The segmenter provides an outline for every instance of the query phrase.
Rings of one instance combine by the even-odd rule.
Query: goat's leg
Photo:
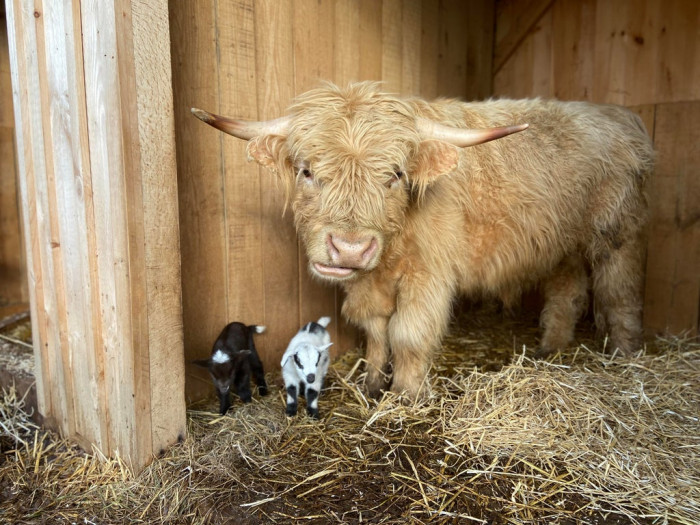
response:
[[[540,317],[540,323],[543,330],[542,342],[535,356],[542,357],[566,347],[573,341],[575,326],[588,305],[588,279],[583,258],[578,254],[572,254],[565,257],[558,265],[544,283],[545,306]]]
[[[318,404],[319,391],[314,388],[314,385],[310,385],[306,390],[306,394],[305,394],[307,406],[307,414],[314,419],[318,419],[319,415]]]
[[[250,361],[251,371],[255,382],[258,387],[259,394],[263,396],[267,395],[268,391],[265,375],[262,363],[259,357],[255,348],[251,348],[252,352],[250,356]]]
[[[296,415],[298,407],[297,388],[295,385],[290,385],[286,387],[287,396],[286,413],[287,416],[292,416]]]

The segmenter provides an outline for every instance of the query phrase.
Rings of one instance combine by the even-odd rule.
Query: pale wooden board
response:
[[[141,193],[141,209],[136,209],[135,221],[143,221],[143,238],[137,240],[145,249],[138,262],[144,265],[144,281],[135,284],[145,291],[145,304],[132,305],[132,311],[142,307],[141,339],[138,344],[146,344],[147,351],[133,348],[141,362],[138,370],[141,374],[140,400],[135,417],[140,434],[150,427],[150,436],[144,436],[145,442],[139,446],[141,453],[139,464],[147,463],[151,454],[157,454],[171,444],[185,437],[186,429],[185,388],[178,216],[177,172],[175,160],[175,138],[167,0],[131,1],[132,49],[127,49],[134,57],[133,69],[135,106],[126,109],[138,113],[138,127],[134,134],[138,136],[139,164],[136,168],[141,174],[141,186],[135,190]]]
[[[331,79],[342,86],[350,79],[346,76],[353,71],[359,72],[359,45],[356,52],[348,52],[352,45],[349,39],[351,35],[357,36],[359,29],[359,13],[351,5],[326,1],[320,2],[303,1],[294,4],[294,20],[306,23],[295,23],[293,29],[294,51],[294,93],[301,93],[319,86],[320,81]],[[299,313],[298,328],[308,322],[324,316],[332,316],[332,322],[329,328],[332,340],[336,343],[332,355],[336,355],[341,347],[338,343],[338,318],[336,312],[336,299],[337,289],[321,283],[311,277],[308,268],[308,261],[303,244],[298,242]],[[341,80],[336,74],[336,58],[341,66],[345,80]],[[274,353],[273,369],[279,369],[281,354]],[[286,218],[291,219],[291,210],[287,212]],[[335,15],[338,9],[342,9],[342,15]],[[282,351],[287,347],[279,346]],[[288,334],[290,338],[295,334]]]
[[[552,39],[552,11],[547,9],[532,27],[530,32],[513,53],[510,58],[499,70],[494,78],[494,94],[497,96],[515,98],[528,98],[537,96],[546,97],[552,97],[552,77],[551,73],[552,61],[551,45]]]
[[[300,296],[298,246],[291,215],[282,216],[285,200],[282,189],[270,173],[264,171],[261,175],[262,205],[262,265],[264,276],[264,316],[268,331],[265,338],[260,338],[263,354],[268,360],[272,355],[276,360],[282,356],[286,343],[299,328],[300,320]],[[258,101],[258,119],[265,120],[283,115],[294,95],[294,61],[293,28],[289,22],[294,16],[292,4],[266,0],[256,2],[255,11],[256,63],[256,78]]]
[[[216,113],[221,113],[220,102],[218,55],[216,37],[217,24],[214,0],[193,2],[176,2],[170,9],[170,29],[172,37],[173,83],[176,130],[182,276],[183,316],[186,365],[186,390],[190,399],[197,399],[212,392],[211,381],[205,371],[191,364],[194,359],[208,357],[215,339],[226,323],[232,320],[228,319],[228,273],[224,189],[226,185],[222,153],[230,144],[229,138],[195,118],[190,111],[192,106]],[[229,89],[224,80],[223,89]]]
[[[497,3],[496,44],[494,91],[498,96],[532,96],[543,91],[529,93],[528,71],[535,70],[543,52],[552,56],[551,89],[547,96],[556,96],[565,99],[585,99],[598,102],[636,105],[700,99],[700,40],[697,36],[697,28],[700,24],[700,4],[694,0],[646,0],[642,2],[634,0],[611,2],[600,0],[555,0],[548,9],[541,12],[538,21],[542,21],[548,11],[555,17],[551,28],[552,42],[549,50],[531,50],[537,25],[528,21],[530,27],[514,48],[505,44],[509,34],[523,34],[518,25],[539,11],[528,9],[537,0],[502,0]],[[499,58],[508,55],[504,61]]]
[[[552,12],[552,47],[553,96],[562,100],[587,100],[592,96],[594,79],[592,57],[594,52],[595,40],[595,16],[596,0],[559,0],[553,3]]]
[[[19,216],[19,201],[16,180],[14,135],[14,120],[9,53],[5,17],[1,15],[0,20],[0,304],[8,304],[27,300],[27,290],[24,258],[22,254],[23,248]]]
[[[381,23],[381,53],[382,63],[381,76],[385,89],[390,92],[397,93],[402,93],[403,51],[402,0],[383,0],[382,4]]]
[[[533,31],[533,27],[551,5],[553,0],[498,0],[496,4],[496,14],[495,43],[493,53],[493,72],[497,74],[529,34]]]
[[[60,336],[57,322],[57,303],[53,279],[54,273],[51,255],[51,234],[49,200],[47,192],[47,173],[44,155],[44,140],[41,112],[35,110],[41,103],[41,93],[37,45],[37,33],[32,9],[26,9],[21,0],[6,3],[8,26],[8,37],[12,74],[18,158],[18,168],[24,229],[27,251],[28,277],[36,369],[38,406],[47,426],[67,429],[72,417],[72,410],[63,394],[64,377],[60,351]]]
[[[260,171],[255,163],[247,160],[245,141],[219,133],[221,141],[224,177],[227,285],[218,292],[226,296],[226,323],[235,321],[259,325],[265,324],[264,313],[262,309],[264,280],[262,264],[261,217],[261,177],[272,177],[269,173]],[[258,118],[256,75],[255,20],[254,16],[255,4],[252,0],[217,3],[216,20],[219,53],[217,67],[220,71],[217,87],[222,114],[253,120]],[[267,335],[256,336],[258,350],[262,350]],[[208,343],[213,345],[216,333]]]
[[[382,76],[383,62],[382,42],[383,36],[382,30],[383,18],[383,2],[376,0],[359,0],[360,10],[360,29],[359,38],[360,52],[359,56],[360,60],[360,80],[383,80]]]
[[[654,131],[655,146],[658,152],[656,169],[649,185],[649,198],[651,217],[647,258],[645,297],[645,328],[652,333],[670,332],[677,335],[689,330],[691,334],[697,334],[699,317],[700,289],[700,152],[697,145],[700,138],[697,123],[700,116],[700,101],[684,103],[661,104],[657,106]]]
[[[440,34],[439,30],[440,26],[440,8],[439,3],[432,0],[423,0],[422,4],[421,23],[421,52],[420,89],[418,94],[429,100],[436,99],[439,93],[438,70],[438,59]]]

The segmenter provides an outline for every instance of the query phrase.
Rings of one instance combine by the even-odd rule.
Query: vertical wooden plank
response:
[[[494,95],[499,96],[505,96],[515,98],[524,98],[537,96],[552,97],[551,45],[552,21],[551,11],[546,11],[533,27],[531,32],[522,42],[506,63],[499,70],[494,79]]]
[[[401,6],[401,66],[401,92],[408,95],[417,95],[420,89],[421,71],[421,16],[422,8],[420,0],[403,0]]]
[[[208,356],[218,334],[228,321],[228,254],[226,235],[226,211],[224,195],[225,181],[222,166],[222,152],[229,148],[236,148],[235,141],[193,117],[189,108],[197,107],[221,113],[218,64],[219,48],[217,40],[216,0],[203,0],[195,2],[183,2],[170,0],[171,48],[175,73],[173,80],[178,172],[178,189],[180,208],[183,311],[184,332],[186,353],[186,390],[193,400],[211,393],[212,385],[207,372],[191,364],[191,360]],[[234,80],[251,85],[248,77]],[[223,89],[230,93],[231,87],[224,84]],[[230,49],[224,49],[224,54],[230,53]],[[250,53],[251,49],[239,51]]]
[[[654,131],[655,147],[658,153],[656,167],[649,189],[651,219],[647,258],[644,323],[647,330],[654,333],[667,332],[677,334],[684,332],[696,334],[698,329],[700,298],[700,227],[700,176],[700,150],[696,147],[700,138],[697,123],[700,116],[700,102],[661,104],[657,106]]]
[[[437,97],[439,93],[438,76],[439,23],[439,3],[432,0],[423,0],[421,14],[421,54],[420,59],[421,69],[419,94],[426,99],[431,100]]]
[[[562,100],[588,100],[592,97],[594,77],[593,56],[595,41],[595,16],[596,0],[557,0],[552,7],[552,68],[553,95]]]
[[[245,142],[219,133],[221,142],[224,176],[225,217],[227,263],[228,286],[222,291],[228,299],[225,322],[237,321],[249,324],[263,324],[263,284],[261,230],[261,177],[268,174],[261,173],[256,164],[247,161]],[[221,113],[255,121],[258,115],[256,91],[255,7],[253,0],[239,0],[231,2],[217,2],[216,11],[219,81],[215,86],[220,102]],[[257,338],[262,352],[267,334]],[[213,334],[210,345],[218,334]]]
[[[44,126],[44,139],[47,152],[46,161],[50,195],[55,281],[61,339],[60,347],[55,349],[61,353],[65,379],[64,394],[72,410],[69,431],[89,439],[101,449],[108,450],[110,445],[108,440],[105,421],[98,416],[106,409],[104,390],[93,378],[102,376],[103,371],[96,356],[94,326],[100,323],[85,323],[92,315],[93,284],[90,279],[89,262],[92,252],[88,243],[84,197],[84,158],[80,148],[87,146],[84,132],[85,118],[81,118],[83,78],[77,71],[82,69],[81,46],[74,46],[76,34],[73,24],[73,11],[57,3],[46,3],[37,22],[37,30],[41,32],[44,45],[39,47],[40,72],[43,79],[42,86]]]
[[[38,409],[45,417],[45,425],[68,429],[73,416],[63,394],[64,381],[59,342],[59,328],[56,323],[57,315],[57,303],[53,280],[54,270],[51,255],[51,232],[41,111],[37,111],[42,99],[41,95],[34,5],[28,6],[21,0],[14,0],[6,3],[18,157],[18,167],[28,269],[30,304],[36,368]]]
[[[381,77],[383,81],[385,89],[391,92],[398,93],[402,93],[403,51],[403,41],[402,8],[401,0],[382,0],[382,25],[381,29],[382,41],[381,53],[382,59]]]
[[[135,382],[140,387],[136,418],[137,433],[145,435],[139,449],[138,465],[146,464],[153,453],[158,453],[177,440],[183,439],[186,431],[185,420],[183,338],[181,308],[181,283],[175,150],[174,121],[167,0],[130,1],[131,17],[122,17],[123,21],[131,21],[133,38],[127,51],[134,56],[132,77],[139,87],[131,86],[136,96],[130,107],[123,107],[122,112],[138,115],[138,125],[130,134],[138,148],[138,164],[134,167],[142,174],[141,185],[134,190],[142,194],[140,208],[135,210],[134,220],[144,224],[143,238],[136,239],[130,245],[131,267],[135,267],[134,244],[143,245],[143,253],[139,255],[144,274],[144,282],[135,282],[132,275],[132,301],[140,300],[133,288],[145,290],[145,305],[132,306],[132,311],[142,307],[140,332],[142,339],[134,341],[137,373],[142,377]],[[136,344],[145,344],[140,350]]]
[[[467,4],[456,0],[445,0],[440,3],[439,56],[438,85],[441,96],[456,97],[464,97],[466,89],[467,67],[466,61],[467,37],[465,29],[467,14]]]
[[[294,23],[293,33],[295,57],[294,64],[294,92],[298,94],[318,86],[321,80],[335,79],[342,87],[345,83],[335,78],[335,61],[337,44],[341,35],[347,36],[344,29],[335,28],[337,6],[328,0],[322,1],[297,0],[294,5]],[[336,297],[337,289],[321,284],[310,276],[308,269],[308,259],[303,245],[298,242],[299,292],[299,326],[328,314],[332,319],[332,324],[328,327],[333,341],[338,341],[338,328],[339,324],[336,312]],[[351,56],[341,61],[344,65],[351,64],[352,54],[347,48],[344,52]],[[347,28],[351,20],[340,20],[340,25]],[[274,364],[278,366],[279,360]]]
[[[25,262],[22,255],[23,249],[19,216],[19,203],[16,179],[14,133],[14,122],[7,28],[4,12],[0,16],[0,233],[0,303],[26,302],[28,298],[27,293]]]
[[[383,3],[376,0],[360,0],[360,65],[360,80],[382,80],[383,57],[382,48],[382,43],[383,39],[382,28],[384,23],[383,18]]]
[[[266,172],[261,176],[262,206],[262,233],[264,288],[264,313],[269,332],[263,342],[287,340],[299,327],[299,270],[296,234],[290,214],[282,216],[285,198],[271,173]],[[293,5],[287,2],[279,3],[272,0],[261,0],[255,6],[256,67],[259,119],[266,120],[283,115],[294,95],[294,81],[293,71],[294,58],[292,25],[288,22],[293,19]],[[266,348],[265,353],[271,360],[279,362],[284,347],[274,349]]]
[[[336,0],[334,25],[335,31],[334,48],[334,64],[335,68],[334,77],[336,82],[342,86],[361,79],[360,68],[360,60],[362,43],[366,36],[361,32],[360,21],[360,3],[355,0]]]
[[[487,98],[492,94],[493,43],[494,39],[495,15],[495,5],[491,0],[481,0],[467,2],[467,18],[466,32],[467,36],[466,63],[466,82],[465,91],[462,97],[468,100],[479,100]]]
[[[497,21],[495,29],[493,60],[493,70],[497,74],[530,33],[537,22],[550,7],[554,0],[499,0],[497,4],[495,17]]]

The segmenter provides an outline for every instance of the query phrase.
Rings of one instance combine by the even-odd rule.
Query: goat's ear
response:
[[[420,143],[417,155],[414,157],[411,171],[412,175],[412,180],[420,186],[424,188],[439,177],[453,171],[458,166],[460,149],[456,146],[439,140],[425,140]]]
[[[287,351],[286,351],[283,356],[281,362],[281,367],[284,367],[286,363],[293,354],[293,352]]]
[[[239,350],[237,353],[242,356],[248,356],[252,354],[252,351],[249,349],[241,349],[243,350]]]
[[[327,344],[320,347],[321,352],[322,351],[325,350],[329,348],[334,344],[332,342]]]
[[[209,369],[210,365],[210,359],[205,360],[201,359],[197,359],[199,360],[193,360],[192,363],[198,366]]]

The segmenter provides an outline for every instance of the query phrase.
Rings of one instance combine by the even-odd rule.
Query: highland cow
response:
[[[643,233],[647,212],[642,185],[653,164],[653,148],[639,116],[619,106],[549,100],[495,100],[469,103],[447,98],[429,102],[416,98],[402,98],[381,92],[377,83],[363,82],[342,89],[328,84],[297,97],[287,116],[266,122],[245,122],[192,109],[201,120],[248,142],[248,155],[280,177],[291,203],[297,232],[306,249],[311,274],[324,281],[341,285],[346,293],[342,314],[366,333],[367,387],[374,396],[391,383],[392,390],[417,396],[433,355],[447,329],[453,302],[458,295],[513,297],[525,288],[540,283],[543,293],[541,356],[571,344],[576,323],[586,307],[590,279],[597,327],[610,336],[610,346],[628,354],[641,343],[641,291],[643,275]]]

